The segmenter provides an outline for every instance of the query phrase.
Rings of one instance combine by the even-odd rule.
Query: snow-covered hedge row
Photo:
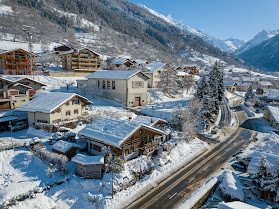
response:
[[[6,143],[0,144],[0,151],[2,151],[16,148],[25,146],[25,143],[13,142],[9,143]]]
[[[58,131],[60,127],[64,127],[68,128],[73,129],[76,127],[77,120],[72,120],[68,121],[64,121],[57,124],[52,124],[40,123],[36,123],[35,126],[36,129],[44,130],[52,132],[56,132]]]
[[[56,185],[60,185],[68,181],[68,178],[64,179],[66,180],[56,181],[53,183],[41,186],[42,187],[36,187],[33,189],[27,192],[16,196],[6,201],[1,205],[0,204],[0,208],[8,208],[12,206],[17,204],[17,203],[25,200],[26,199],[31,198],[35,198],[35,196],[37,193],[41,193],[46,190],[48,190],[52,187]]]
[[[39,157],[48,162],[54,165],[60,171],[64,174],[67,174],[68,172],[68,158],[64,155],[63,155],[48,151],[45,146],[41,144],[38,144],[33,146],[33,150]]]
[[[85,116],[80,116],[77,118],[78,122],[87,123],[85,124],[91,123],[101,117],[101,114],[99,113],[95,113],[97,114],[92,114]]]

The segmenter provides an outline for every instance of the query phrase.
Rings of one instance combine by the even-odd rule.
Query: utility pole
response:
[[[112,171],[112,200],[113,198],[113,169]]]
[[[23,26],[23,31],[27,34],[28,40],[28,55],[27,70],[30,70],[30,73],[33,77],[34,80],[34,71],[37,69],[34,69],[33,56],[33,47],[32,40],[33,36],[32,35],[32,30],[33,32],[35,28],[30,26],[24,25]]]
[[[9,126],[8,127],[10,128],[11,132],[11,143],[12,141],[12,123],[13,122],[9,121]]]

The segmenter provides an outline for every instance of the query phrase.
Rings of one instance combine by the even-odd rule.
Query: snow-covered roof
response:
[[[55,143],[55,144],[51,146],[52,149],[60,152],[65,153],[73,147],[79,148],[81,147],[77,144],[76,144],[69,142],[61,140],[59,140],[59,141]]]
[[[166,65],[166,63],[164,63],[157,61],[153,61],[155,62],[152,62],[146,65],[143,69],[147,69],[149,71],[144,73],[153,73]]]
[[[85,77],[85,78],[98,79],[128,79],[133,76],[141,72],[137,70],[125,71],[110,71],[104,70],[102,71],[97,71]],[[149,77],[145,75],[148,79]]]
[[[259,78],[257,77],[242,77],[243,81],[247,81],[245,82],[250,81],[259,81]]]
[[[111,61],[113,62],[111,63],[116,64],[124,64],[126,62],[131,62],[131,61],[125,58],[117,58]]]
[[[250,86],[252,84],[250,83],[245,83],[237,82],[237,86]]]
[[[193,67],[197,67],[197,64],[189,64],[185,65],[182,65],[182,68]]]
[[[73,93],[50,92],[43,92],[35,95],[33,100],[32,100],[26,104],[18,108],[19,111],[38,112],[46,113],[50,113],[57,108],[63,104],[67,101],[76,96],[84,100],[88,104],[94,104],[85,98],[77,94]]]
[[[137,59],[133,61],[137,62],[135,63],[138,64],[144,64],[148,61],[145,60]]]
[[[279,160],[279,156],[277,155],[272,154],[268,153],[255,151],[252,156],[252,158],[249,164],[248,169],[248,173],[255,175],[259,170],[260,165],[262,157],[266,157],[266,160],[269,165],[268,172],[272,173],[276,173],[277,164]]]
[[[46,86],[46,84],[44,84],[35,80],[33,80],[33,79],[21,76],[11,75],[0,75],[0,79],[2,79],[12,83],[20,82],[20,81],[25,79],[33,81],[33,82],[41,84],[42,86]]]
[[[266,107],[269,111],[271,116],[276,123],[279,123],[279,107],[277,106],[268,106]]]
[[[81,51],[82,50],[87,50],[94,54],[98,55],[99,57],[100,55],[100,54],[96,52],[86,48],[82,48],[80,49],[74,49],[67,51],[59,53],[59,55],[65,55],[70,54]]]
[[[146,125],[151,126],[155,125],[158,121],[162,121],[162,122],[166,123],[168,122],[164,120],[159,118],[146,116],[137,116],[137,117],[133,119],[133,122]]]
[[[0,56],[2,54],[4,54],[18,50],[21,50],[27,53],[28,53],[30,52],[27,52],[27,51],[20,48],[16,48],[16,49],[7,50],[3,51],[0,52]],[[34,56],[38,56],[36,54],[32,53],[29,54],[32,54]]]
[[[272,83],[268,81],[261,81],[260,84],[262,86],[272,86]]]
[[[244,203],[240,201],[236,201],[232,202],[222,202],[218,204],[218,209],[260,209],[260,208]]]
[[[97,140],[104,143],[105,144],[110,145],[116,147],[120,147],[121,144],[137,130],[141,127],[143,126],[150,129],[163,134],[165,133],[157,129],[135,122],[130,122],[125,120],[121,120],[103,117],[96,120],[90,124],[88,124],[85,128],[81,130],[78,134],[81,135]]]
[[[177,74],[177,76],[184,76],[190,74],[182,70],[176,70]]]
[[[268,94],[267,98],[273,100],[279,100],[279,89],[270,89]]]
[[[225,81],[224,84],[226,86],[233,86],[237,83],[235,82]]]
[[[79,164],[86,165],[99,165],[97,164],[101,165],[104,164],[104,157],[102,156],[92,156],[80,154],[78,154],[72,158],[71,161]]]
[[[1,117],[0,119],[0,123],[3,122],[11,121],[14,120],[19,119],[15,116],[8,116],[6,117]]]
[[[15,83],[17,84],[13,84],[12,87],[20,86],[30,89],[32,89],[32,87],[19,83]]]

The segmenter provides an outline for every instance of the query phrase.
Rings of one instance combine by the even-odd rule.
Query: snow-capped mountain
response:
[[[241,47],[234,52],[237,55],[239,55],[252,48],[258,45],[271,38],[272,38],[278,34],[279,34],[279,30],[276,30],[272,31],[264,29],[259,33],[252,39],[247,42]]]
[[[278,71],[279,67],[279,61],[278,63],[279,57],[279,34],[277,34],[277,35],[247,50],[239,55],[242,59],[265,71]]]
[[[226,40],[222,40],[209,35],[204,33],[203,32],[192,28],[187,25],[182,24],[181,22],[171,17],[171,15],[166,16],[159,13],[149,8],[142,4],[138,4],[138,6],[148,11],[152,14],[160,18],[173,25],[178,27],[187,32],[200,37],[205,41],[210,44],[226,52],[233,52],[242,46],[246,41],[241,40],[232,38]]]

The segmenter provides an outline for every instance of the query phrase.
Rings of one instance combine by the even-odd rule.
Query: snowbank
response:
[[[245,203],[239,201],[235,201],[233,202],[223,203],[219,203],[218,205],[218,209],[258,209],[260,208],[250,205],[249,205]]]
[[[218,178],[216,177],[212,177],[202,185],[187,198],[177,209],[191,209],[205,194],[211,190],[218,181]]]
[[[244,195],[241,183],[234,172],[233,172],[229,170],[225,170],[222,176],[222,182],[219,186],[220,189],[223,196],[229,200],[237,200],[244,201]]]
[[[26,130],[26,134],[42,138],[46,138],[50,137],[52,133],[50,132],[49,132],[42,130],[38,130],[32,127],[29,127],[27,131]]]
[[[255,114],[244,104],[241,105],[241,106],[244,111],[246,112],[249,117],[255,117]]]

